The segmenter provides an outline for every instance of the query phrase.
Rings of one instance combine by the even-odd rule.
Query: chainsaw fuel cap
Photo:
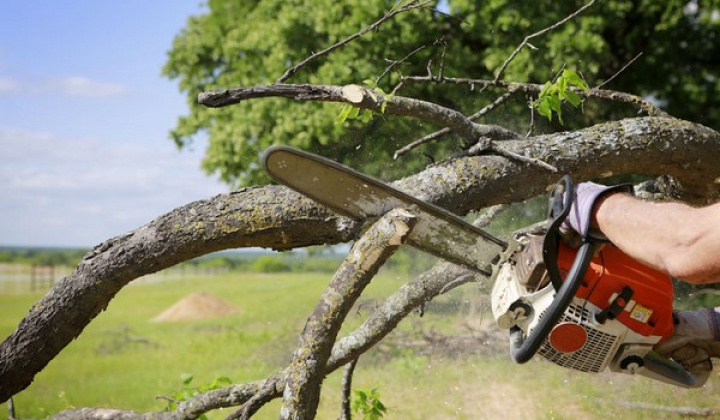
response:
[[[588,336],[585,328],[578,324],[569,322],[560,322],[551,331],[548,337],[549,342],[553,349],[562,353],[573,353],[581,349],[587,341]]]

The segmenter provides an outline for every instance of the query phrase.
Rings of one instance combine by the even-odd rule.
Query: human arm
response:
[[[575,190],[575,201],[564,226],[578,232],[583,236],[597,237],[600,233],[629,255],[646,264],[688,282],[698,284],[720,282],[720,204],[699,208],[694,208],[681,203],[667,202],[659,203],[639,200],[617,187],[608,188],[592,183],[581,183]],[[680,363],[693,373],[712,370],[711,357],[720,357],[720,308],[675,311],[675,330],[673,336],[655,347],[655,351]]]
[[[591,226],[601,232],[614,244],[630,256],[650,266],[689,283],[703,284],[720,282],[720,203],[702,208],[694,208],[682,203],[644,201],[625,193],[604,194],[594,202],[591,222]]]

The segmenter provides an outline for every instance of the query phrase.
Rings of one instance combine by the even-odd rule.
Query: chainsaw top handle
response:
[[[566,175],[552,190],[549,197],[548,220],[548,225],[543,245],[543,259],[549,276],[556,293],[552,302],[540,319],[535,328],[525,337],[521,327],[513,327],[510,331],[511,356],[518,363],[524,363],[530,360],[538,350],[571,302],[580,285],[594,254],[596,245],[594,241],[584,237],[565,281],[561,277],[557,262],[560,242],[560,226],[570,212],[574,194],[573,186],[570,177]]]

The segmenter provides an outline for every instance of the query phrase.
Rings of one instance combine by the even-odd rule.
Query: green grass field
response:
[[[158,282],[139,282],[125,288],[103,313],[36,378],[32,386],[15,397],[16,414],[21,418],[42,418],[69,407],[112,407],[144,411],[162,410],[166,405],[157,395],[170,395],[183,387],[181,377],[185,374],[195,375],[192,384],[204,385],[223,375],[237,382],[255,381],[273,373],[289,363],[297,336],[330,275],[314,274],[236,274]],[[681,418],[671,411],[638,407],[647,406],[709,408],[720,416],[720,378],[716,373],[700,391],[679,389],[640,377],[607,373],[592,375],[565,370],[537,360],[521,366],[514,365],[504,352],[490,356],[470,355],[452,358],[441,354],[425,355],[386,346],[361,358],[353,381],[354,389],[379,389],[383,403],[389,407],[386,419],[625,419]],[[442,297],[429,306],[424,317],[412,316],[400,327],[407,334],[418,330],[448,333],[463,332],[466,325],[480,321],[468,301],[481,300],[480,293],[472,285]],[[150,320],[184,296],[199,291],[214,293],[241,309],[237,314],[221,319],[156,324]],[[11,332],[39,295],[0,295],[0,333],[5,337]],[[401,284],[402,279],[386,274],[377,277],[361,301],[360,309],[352,312],[350,323],[356,325],[371,311],[372,300],[385,296]],[[339,413],[340,371],[327,377],[318,419],[335,419]],[[276,419],[279,408],[278,400],[265,407],[255,418]],[[0,404],[0,418],[7,418],[7,405]],[[223,418],[226,412],[213,414],[210,418]]]

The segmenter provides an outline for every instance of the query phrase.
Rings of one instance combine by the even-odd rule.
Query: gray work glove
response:
[[[706,308],[697,310],[677,311],[673,313],[675,321],[675,330],[673,336],[664,342],[655,346],[654,350],[663,356],[674,360],[684,366],[690,373],[697,374],[705,373],[712,370],[712,363],[709,358],[720,358],[720,315],[715,308]]]
[[[626,192],[632,194],[633,190],[632,185],[628,184],[624,184],[612,186],[606,186],[597,184],[590,182],[584,182],[577,185],[574,192],[574,199],[569,214],[561,226],[561,229],[565,231],[571,230],[579,234],[583,238],[587,238],[589,235],[597,239],[607,240],[600,232],[591,232],[590,227],[592,216],[592,210],[595,202],[602,194],[613,192]]]

